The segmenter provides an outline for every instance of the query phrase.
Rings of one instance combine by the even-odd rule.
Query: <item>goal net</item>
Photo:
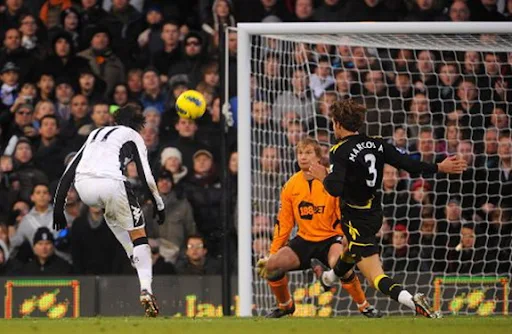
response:
[[[250,54],[250,74],[239,76],[239,130],[250,129],[250,160],[240,163],[250,169],[250,230],[239,229],[246,237],[250,233],[252,265],[268,252],[279,204],[281,186],[297,169],[294,147],[301,137],[310,136],[320,141],[327,163],[329,146],[336,142],[328,118],[329,107],[335,100],[352,98],[367,107],[366,122],[361,131],[372,136],[381,136],[418,160],[436,162],[457,153],[468,161],[469,169],[461,176],[432,175],[414,176],[386,165],[382,192],[384,216],[383,226],[378,235],[385,272],[405,285],[412,292],[424,292],[439,311],[455,314],[501,314],[508,311],[512,242],[511,120],[512,105],[512,33],[454,33],[452,29],[442,33],[406,33],[407,27],[395,33],[308,34],[308,25],[301,25],[300,31],[277,34],[273,32],[249,35],[250,48],[239,44],[239,63],[243,54]],[[323,292],[311,271],[289,273],[291,291],[297,306],[296,316],[331,316],[358,314],[356,305],[338,283],[330,292]],[[277,304],[267,284],[252,271],[252,315],[264,315]],[[412,314],[408,310],[368,286],[360,274],[369,301],[386,314]],[[242,100],[247,94],[240,94],[241,86],[250,87],[250,104]],[[249,139],[247,133],[238,138]]]

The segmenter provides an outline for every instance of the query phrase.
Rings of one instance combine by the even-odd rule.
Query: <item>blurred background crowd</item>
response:
[[[234,123],[227,133],[229,163],[220,163],[219,29],[224,25],[235,26],[237,22],[436,21],[512,21],[512,0],[214,0],[3,0],[0,9],[0,81],[0,275],[121,274],[133,272],[123,250],[105,224],[101,209],[83,205],[74,188],[69,191],[65,212],[69,227],[58,233],[52,229],[52,197],[61,174],[92,130],[112,123],[110,107],[131,104],[141,109],[148,125],[140,132],[148,149],[149,160],[166,205],[167,221],[158,227],[134,165],[129,166],[126,177],[138,191],[153,255],[155,274],[219,274],[222,236],[220,171],[227,169],[232,183],[231,215],[236,216],[236,193],[238,162],[236,150],[236,126],[238,111],[236,94],[237,32],[227,33],[229,60],[229,97]],[[296,43],[284,49],[281,42],[269,39],[253,49],[252,104],[254,181],[253,250],[255,258],[268,253],[282,183],[295,171],[294,146],[302,136],[312,135],[323,144],[326,159],[332,133],[327,118],[328,106],[337,98],[353,97],[368,107],[367,124],[362,131],[383,137],[420,160],[434,162],[456,152],[466,158],[470,167],[462,177],[428,176],[421,178],[386,167],[382,195],[386,218],[381,233],[385,269],[391,271],[416,270],[469,273],[511,271],[512,146],[510,132],[512,92],[512,53],[474,52],[437,52],[426,50],[378,49],[337,45]],[[174,101],[186,88],[203,92],[209,106],[206,115],[197,121],[177,118]],[[232,254],[236,254],[237,223],[235,218],[229,232]]]

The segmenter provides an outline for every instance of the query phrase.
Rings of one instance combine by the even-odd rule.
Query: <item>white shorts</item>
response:
[[[82,201],[89,206],[97,206],[105,209],[104,216],[108,225],[121,227],[123,229],[129,231],[145,227],[144,219],[141,208],[134,193],[130,183],[126,181],[117,180],[113,180],[105,178],[82,178],[79,180],[75,181],[75,187]]]

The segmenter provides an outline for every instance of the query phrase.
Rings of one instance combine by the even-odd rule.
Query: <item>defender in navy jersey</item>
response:
[[[431,164],[413,160],[382,139],[369,137],[356,131],[363,125],[366,109],[350,99],[336,102],[331,106],[331,117],[335,134],[339,142],[330,149],[330,172],[324,180],[324,188],[333,196],[339,197],[342,215],[342,228],[347,240],[347,251],[351,254],[364,276],[380,291],[422,315],[432,318],[438,317],[431,309],[424,295],[419,292],[413,296],[399,284],[384,274],[379,257],[379,251],[375,235],[380,229],[382,222],[382,211],[380,198],[376,198],[377,192],[381,187],[384,164],[389,164],[399,169],[403,169],[411,173],[448,173],[461,174],[467,167],[465,160],[455,157],[450,157],[437,164]],[[322,280],[324,275],[343,275],[353,267],[354,263],[349,263],[340,258],[332,272],[324,272]]]
[[[165,219],[164,204],[160,196],[147,159],[147,150],[139,131],[144,125],[144,117],[139,111],[129,105],[118,110],[114,116],[116,125],[103,127],[95,130],[89,135],[85,143],[68,166],[60,180],[54,200],[54,228],[58,230],[66,227],[66,220],[64,216],[64,209],[67,192],[73,182],[76,189],[82,201],[89,206],[98,206],[104,209],[104,216],[107,224],[123,247],[138,273],[141,289],[140,300],[147,316],[154,317],[158,315],[159,310],[152,292],[152,262],[150,249],[144,227],[144,219],[141,208],[131,187],[124,174],[127,165],[134,160],[138,174],[151,196],[158,216],[158,223],[162,224]]]

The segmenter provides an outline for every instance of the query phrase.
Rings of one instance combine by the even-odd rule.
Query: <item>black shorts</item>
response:
[[[342,236],[335,236],[318,242],[308,241],[298,236],[289,241],[288,245],[297,255],[300,261],[300,267],[296,269],[305,270],[310,268],[310,261],[313,257],[319,260],[327,266],[329,266],[328,259],[328,254],[330,249],[332,245],[337,243],[341,244]]]
[[[355,258],[357,262],[363,257],[368,257],[379,252],[379,248],[375,234],[380,230],[382,223],[382,214],[380,210],[373,211],[358,209],[354,209],[344,205],[342,212],[341,226],[349,246],[348,250]]]

